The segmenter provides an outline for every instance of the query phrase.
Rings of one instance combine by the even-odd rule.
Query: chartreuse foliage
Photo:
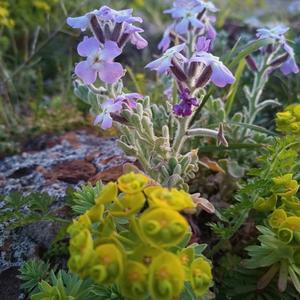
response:
[[[276,119],[277,129],[279,131],[286,134],[300,134],[300,104],[294,104],[290,105],[282,112],[277,113]]]
[[[201,254],[204,248],[196,243],[186,247],[190,237],[189,225],[180,212],[195,210],[195,204],[191,196],[182,190],[164,188],[151,185],[149,178],[142,174],[129,173],[120,177],[117,182],[111,182],[104,186],[96,198],[94,206],[73,221],[68,230],[71,237],[69,246],[70,254],[68,265],[71,271],[77,274],[83,279],[89,278],[102,287],[116,285],[125,299],[145,299],[150,296],[152,300],[164,300],[173,299],[184,293],[185,283],[191,287],[189,291],[193,297],[206,295],[212,283],[212,272],[210,262]]]

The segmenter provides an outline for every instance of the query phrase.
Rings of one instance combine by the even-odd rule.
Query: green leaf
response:
[[[235,73],[235,77],[236,79],[233,85],[231,85],[227,98],[225,106],[225,110],[227,115],[229,115],[232,109],[233,105],[240,83],[244,70],[246,66],[246,62],[245,60],[241,60]]]
[[[273,43],[273,39],[269,38],[265,38],[267,39],[260,39],[249,43],[244,49],[240,51],[230,64],[229,67],[229,69],[234,69],[240,62],[242,60],[249,55],[256,51],[262,47],[266,46]]]

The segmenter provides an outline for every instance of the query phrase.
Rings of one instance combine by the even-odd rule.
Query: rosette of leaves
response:
[[[136,174],[131,172],[120,177],[117,182],[111,182],[104,186],[94,199],[95,204],[74,220],[68,229],[70,236],[70,258],[68,264],[71,271],[77,274],[83,279],[92,279],[96,285],[108,287],[115,284],[126,299],[142,300],[150,296],[153,299],[170,300],[183,294],[187,300],[207,294],[212,284],[212,270],[210,262],[202,255],[203,245],[194,244],[187,246],[191,235],[188,223],[181,213],[185,211],[194,212],[196,207],[191,196],[182,190],[168,189],[153,185],[148,177],[140,173]],[[193,295],[188,298],[188,294]]]

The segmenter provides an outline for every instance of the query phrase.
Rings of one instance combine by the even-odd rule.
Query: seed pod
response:
[[[187,79],[187,77],[185,73],[179,64],[175,59],[172,59],[171,64],[172,62],[172,66],[170,68],[172,72],[175,76],[180,82],[185,82]]]
[[[206,11],[206,8],[205,8],[198,14],[197,19],[200,20],[201,20],[204,15]]]
[[[190,78],[195,76],[197,70],[198,64],[197,62],[191,62],[188,68],[188,77],[190,77]]]
[[[282,55],[276,59],[271,62],[270,65],[271,67],[276,68],[280,66],[289,58],[289,55],[290,54],[286,53]]]
[[[254,59],[251,55],[249,55],[245,57],[245,59],[247,63],[247,64],[252,71],[257,72],[258,70],[256,63]]]
[[[123,27],[123,23],[116,23],[116,25],[114,27],[113,31],[111,35],[111,40],[114,41],[118,41],[120,37]]]
[[[196,82],[196,86],[197,88],[204,87],[209,81],[212,75],[212,70],[211,66],[206,66],[202,73],[199,77],[197,81]]]
[[[107,24],[105,24],[104,27],[105,38],[108,40],[111,40],[111,30],[109,25]]]
[[[130,36],[131,35],[127,33],[123,33],[120,37],[118,41],[118,46],[121,48],[126,44]]]
[[[91,28],[94,34],[100,43],[104,44],[105,42],[105,37],[102,29],[100,25],[96,16],[94,15],[93,15],[90,20],[90,22]]]

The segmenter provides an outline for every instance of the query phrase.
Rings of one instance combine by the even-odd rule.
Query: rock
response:
[[[3,300],[17,300],[19,299],[20,291],[20,279],[17,277],[19,273],[17,267],[11,267],[0,273],[0,283],[1,281],[0,288],[0,299]]]
[[[37,245],[39,247],[45,248],[45,249],[49,248],[50,245],[53,240],[56,236],[58,232],[61,227],[61,224],[53,222],[43,221],[39,222],[38,222],[28,225],[21,229],[23,234],[27,236],[33,240]]]
[[[57,179],[65,182],[72,183],[77,183],[82,180],[86,181],[94,175],[96,174],[96,170],[95,166],[91,163],[84,160],[73,160],[69,161],[66,161],[54,166],[55,167],[45,174],[46,179],[56,180]]]
[[[96,184],[99,181],[107,182],[111,181],[115,181],[117,178],[123,174],[123,165],[119,165],[107,169],[103,171],[98,173],[94,176],[89,179],[89,180],[92,184]]]

